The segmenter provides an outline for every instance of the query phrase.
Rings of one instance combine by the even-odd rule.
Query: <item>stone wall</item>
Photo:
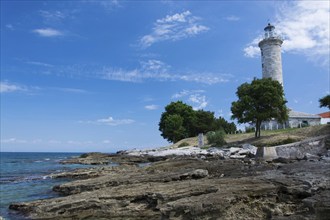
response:
[[[283,145],[272,147],[259,147],[256,154],[256,158],[261,158],[265,160],[271,160],[275,159],[279,157],[289,159],[302,159],[307,157],[324,155],[328,155],[329,150],[327,145],[326,147],[326,143],[330,136],[326,136],[322,136],[308,139],[303,141],[290,144]]]

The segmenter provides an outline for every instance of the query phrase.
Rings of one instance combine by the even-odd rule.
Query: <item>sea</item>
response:
[[[8,209],[9,205],[14,202],[19,202],[30,201],[39,199],[52,198],[60,196],[51,190],[53,186],[70,181],[69,179],[51,179],[48,175],[52,173],[57,173],[71,170],[79,168],[91,167],[87,165],[82,165],[60,164],[59,162],[62,160],[74,157],[78,157],[82,153],[39,153],[31,152],[27,153],[9,152],[0,152],[0,216],[7,220],[27,219],[13,211]]]

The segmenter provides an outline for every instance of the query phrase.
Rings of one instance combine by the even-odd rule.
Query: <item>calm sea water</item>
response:
[[[71,170],[77,168],[88,167],[83,165],[64,165],[59,163],[60,160],[78,156],[81,154],[79,153],[18,153],[0,152],[0,215],[6,219],[23,219],[23,217],[18,215],[14,212],[9,210],[8,207],[12,202],[20,202],[46,198],[57,197],[58,195],[52,191],[52,186],[69,181],[68,179],[52,179],[46,176],[52,173],[61,172]]]

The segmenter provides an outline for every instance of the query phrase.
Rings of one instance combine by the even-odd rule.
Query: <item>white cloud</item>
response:
[[[0,82],[0,93],[7,93],[21,91],[26,91],[27,89],[25,87],[13,84],[10,83],[5,81],[6,82]]]
[[[63,20],[67,17],[63,12],[59,11],[52,11],[40,10],[40,15],[44,18],[46,22],[58,22]]]
[[[211,85],[213,84],[224,83],[233,78],[233,75],[214,72],[192,72],[194,71],[182,72],[171,70],[171,66],[159,60],[153,59],[140,62],[140,66],[134,69],[115,68],[110,66],[92,65],[85,64],[83,65],[55,66],[49,66],[46,70],[47,72],[40,70],[39,74],[53,74],[57,76],[74,77],[82,77],[95,78],[107,80],[128,82],[139,83],[147,81],[171,81],[176,82],[178,81],[191,82]],[[37,65],[47,67],[48,64],[39,62],[31,62],[30,60],[29,64]]]
[[[146,80],[167,81],[180,81],[193,82],[207,84],[214,84],[228,82],[232,75],[228,74],[214,73],[170,73],[170,66],[158,60],[149,60],[147,61],[141,62],[141,68],[137,69],[130,70],[110,68],[108,67],[103,67],[99,74],[102,79],[123,81],[130,82],[142,82]]]
[[[99,1],[92,1],[98,3],[103,7],[108,10],[112,10],[117,7],[121,6],[120,3],[120,1],[118,0],[107,0],[101,1],[97,0]]]
[[[7,24],[6,27],[7,28],[10,30],[15,30],[14,26],[11,24]]]
[[[46,63],[35,61],[27,61],[24,63],[31,65],[41,66],[46,67],[53,67],[53,65]]]
[[[170,98],[175,99],[185,99],[186,101],[187,102],[191,104],[194,110],[204,109],[208,104],[207,100],[205,95],[203,95],[201,94],[206,92],[203,90],[183,90],[179,92],[171,96],[173,97]]]
[[[109,140],[103,140],[102,143],[105,144],[110,144],[112,142]]]
[[[230,15],[230,16],[225,17],[225,20],[232,21],[239,21],[240,19],[240,17],[234,15]]]
[[[8,139],[1,139],[1,143],[8,144],[10,143],[15,144],[24,144],[28,142],[25,140],[14,138],[10,138]]]
[[[248,45],[245,49],[244,47],[244,55],[251,58],[256,57],[258,57],[260,55],[260,51],[259,47],[256,46],[252,44]]]
[[[263,38],[262,34],[261,36],[260,34],[259,36],[255,38],[252,42],[247,45],[245,49],[244,47],[244,55],[251,58],[260,56],[260,52],[261,54],[259,47],[258,48],[258,44]]]
[[[98,119],[94,121],[79,121],[79,123],[85,123],[89,124],[104,125],[116,126],[120,125],[131,124],[135,122],[134,120],[130,119],[114,119],[114,118],[110,116],[110,117],[102,119]]]
[[[330,5],[328,1],[293,1],[295,2],[283,3],[277,13],[275,25],[278,33],[285,39],[282,47],[284,52],[297,53],[305,55],[308,59],[326,66],[329,65],[330,41]],[[244,49],[246,56],[254,57],[261,52],[255,53],[259,49],[256,44],[259,42],[258,37]]]
[[[149,34],[142,37],[139,41],[140,45],[144,48],[148,47],[157,42],[164,41],[168,40],[173,41],[179,40],[194,36],[201,33],[209,30],[209,28],[203,25],[199,24],[200,18],[192,15],[191,11],[186,11],[182,13],[177,13],[173,15],[167,15],[165,18],[159,19],[154,23],[153,31]]]
[[[176,99],[184,97],[189,95],[199,93],[197,94],[204,93],[206,92],[203,90],[183,90],[179,92],[174,94],[173,96],[172,94],[172,99]]]
[[[104,67],[103,70],[101,70],[100,74],[101,78],[108,80],[112,80],[130,82],[141,82],[143,77],[140,72],[139,70],[135,69],[133,70],[117,69],[110,67]]]
[[[115,119],[112,117],[107,117],[109,118],[102,119],[98,119],[96,122],[99,124],[104,124],[114,126],[128,124],[130,124],[134,122],[134,120],[128,119]]]
[[[81,94],[88,93],[88,91],[82,89],[70,88],[53,88],[56,90],[63,92],[72,93]]]
[[[157,105],[151,104],[153,105],[147,105],[146,104],[145,109],[150,110],[155,110],[159,109],[159,106]]]
[[[195,35],[201,32],[209,30],[209,28],[205,26],[201,25],[193,25],[193,26],[186,28],[185,31],[188,35]]]
[[[42,29],[35,29],[31,32],[33,32],[37,34],[42,37],[56,37],[63,36],[64,34],[64,33],[58,30],[50,28],[46,28]]]
[[[152,59],[147,61],[143,61],[141,62],[142,68],[142,70],[146,72],[154,72],[162,73],[167,72],[170,67],[170,66],[159,60]]]
[[[193,109],[196,110],[204,109],[208,104],[208,102],[206,100],[206,96],[198,94],[192,94],[194,95],[190,95],[188,101],[193,104]]]

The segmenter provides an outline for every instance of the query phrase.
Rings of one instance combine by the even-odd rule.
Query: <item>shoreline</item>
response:
[[[57,192],[62,197],[43,200],[11,204],[10,209],[15,210],[31,219],[96,219],[211,219],[284,219],[320,219],[324,216],[330,215],[330,171],[329,136],[293,144],[281,148],[278,152],[289,157],[263,158],[256,158],[259,149],[249,144],[223,149],[214,148],[202,149],[193,146],[173,149],[167,148],[158,149],[121,151],[114,154],[92,153],[68,160],[61,163],[95,164],[95,167],[50,175],[54,178],[71,178],[73,181],[53,187],[53,191]],[[115,163],[117,166],[108,166]]]

